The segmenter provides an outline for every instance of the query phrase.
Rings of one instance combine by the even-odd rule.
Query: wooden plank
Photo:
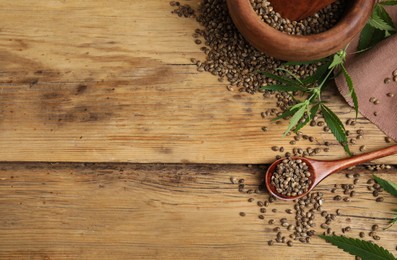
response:
[[[296,242],[292,248],[283,244],[277,244],[272,247],[267,245],[267,241],[275,238],[274,225],[268,225],[269,219],[278,219],[285,217],[292,221],[294,215],[287,215],[284,210],[293,206],[292,202],[277,201],[269,205],[264,221],[258,218],[259,210],[255,201],[266,199],[267,194],[250,194],[237,192],[237,184],[230,184],[229,177],[244,178],[247,185],[254,188],[259,185],[264,171],[259,167],[208,165],[139,165],[117,164],[39,164],[1,163],[0,168],[0,259],[7,259],[159,259],[270,259],[353,259],[349,255],[314,236],[310,245]],[[393,217],[391,210],[397,207],[397,200],[390,195],[383,194],[385,201],[377,204],[367,188],[366,181],[372,173],[358,167],[354,172],[361,173],[360,183],[354,188],[357,194],[350,202],[333,202],[332,197],[342,193],[341,188],[335,193],[330,192],[334,184],[351,183],[343,174],[337,174],[324,181],[316,190],[324,193],[323,210],[333,214],[338,207],[342,212],[330,226],[339,235],[342,227],[350,226],[353,230],[345,234],[351,237],[358,237],[358,233],[362,231],[368,234],[372,225],[377,224],[382,228],[386,226],[389,219]],[[385,231],[377,231],[382,240],[376,242],[395,254],[397,225]],[[396,169],[382,172],[378,175],[393,181],[397,181]],[[317,231],[324,219],[316,212]],[[256,198],[254,203],[246,202],[249,197]],[[240,217],[238,212],[246,212],[246,217]],[[289,235],[283,227],[283,235]],[[278,209],[274,214],[270,209]]]
[[[250,95],[237,92],[227,92],[225,83],[219,83],[216,78],[206,73],[198,74],[194,66],[190,64],[190,57],[204,59],[203,55],[193,41],[191,35],[197,24],[193,19],[181,19],[170,13],[171,9],[167,1],[150,0],[144,1],[107,1],[103,0],[71,1],[45,0],[33,4],[26,0],[15,1],[3,0],[0,4],[0,85],[1,89],[0,102],[0,161],[126,162],[263,163],[272,161],[276,154],[269,149],[275,145],[284,146],[287,152],[294,148],[289,144],[290,138],[282,138],[282,131],[286,128],[287,122],[277,125],[269,119],[263,120],[259,113],[275,106],[275,99],[265,99],[260,95]],[[366,144],[369,151],[385,146],[383,134],[365,119],[360,118],[353,130],[365,128],[365,138],[358,141],[353,150],[357,151],[360,145]],[[316,143],[300,142],[298,146],[315,148],[327,140],[333,141],[330,153],[317,155],[317,158],[339,158],[346,155],[331,135],[322,133],[320,126],[306,129],[305,133],[317,137]],[[343,120],[354,117],[354,113],[337,94],[331,93],[327,99]],[[397,156],[383,159],[383,163],[396,163]],[[266,125],[270,130],[265,133],[260,129]],[[197,6],[198,1],[189,1],[192,5]]]

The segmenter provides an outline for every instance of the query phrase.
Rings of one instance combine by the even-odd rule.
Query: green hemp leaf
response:
[[[334,245],[348,253],[357,256],[361,257],[362,260],[397,260],[389,251],[382,247],[370,242],[358,239],[355,239],[342,236],[328,236],[320,235],[319,237]]]
[[[375,175],[373,175],[373,177],[378,184],[387,192],[397,198],[397,184],[393,183],[395,182],[388,181],[379,177]],[[389,225],[386,229],[391,227],[393,224],[397,223],[397,215],[395,218],[390,221]],[[397,208],[393,211],[397,212]]]
[[[323,59],[310,62],[288,62],[282,65],[285,67],[278,69],[281,75],[277,75],[266,72],[262,72],[265,76],[276,81],[276,84],[261,87],[262,90],[288,92],[293,95],[299,93],[306,97],[306,100],[300,101],[295,99],[296,103],[285,110],[281,115],[274,119],[275,120],[290,118],[290,122],[284,135],[293,130],[296,133],[313,119],[320,110],[323,115],[325,121],[338,142],[342,144],[346,152],[351,155],[347,140],[346,130],[342,122],[332,110],[324,104],[325,102],[321,100],[321,93],[334,73],[341,72],[345,78],[349,89],[349,93],[353,101],[357,119],[358,113],[358,99],[354,89],[353,82],[344,65],[346,58],[346,50],[344,49],[331,56]],[[316,72],[312,75],[302,79],[287,69],[287,66],[306,65],[311,63],[321,63]]]
[[[391,18],[383,6],[388,6],[397,5],[397,1],[379,1],[375,6],[372,14],[368,22],[361,32],[360,37],[358,48],[358,52],[371,48],[378,43],[396,32],[396,29]]]

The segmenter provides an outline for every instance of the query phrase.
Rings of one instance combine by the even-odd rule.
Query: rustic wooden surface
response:
[[[290,138],[282,138],[282,130],[286,128],[287,122],[277,125],[269,119],[263,120],[259,113],[275,106],[275,99],[264,100],[262,96],[226,91],[226,85],[207,73],[198,73],[190,61],[190,57],[205,58],[190,36],[198,25],[195,20],[180,18],[172,14],[168,1],[149,0],[145,1],[111,1],[99,0],[76,1],[48,0],[35,2],[2,0],[0,4],[0,148],[1,161],[105,162],[232,163],[270,163],[276,154],[269,149],[274,145],[284,145],[287,151],[291,150]],[[386,146],[383,133],[365,119],[360,118],[354,129],[365,128],[366,136],[353,147],[356,152],[361,144],[366,144],[369,151]],[[313,148],[327,140],[333,141],[330,154],[319,154],[317,158],[338,158],[346,156],[341,148],[330,134],[323,134],[320,127],[308,128],[304,132],[316,137],[318,141],[314,144],[300,142],[300,146]],[[329,99],[332,106],[344,120],[354,117],[354,113],[336,93],[330,93]],[[395,156],[381,160],[387,163],[397,163]],[[270,127],[266,134],[260,129],[264,126]],[[193,6],[197,6],[198,0],[188,1]]]
[[[0,259],[227,259],[353,259],[353,257],[317,238],[310,245],[297,243],[292,247],[282,245],[268,246],[267,241],[275,237],[274,227],[267,223],[269,219],[293,218],[283,211],[293,203],[278,201],[270,205],[265,220],[258,219],[259,208],[246,200],[251,197],[263,201],[268,195],[239,193],[236,185],[230,183],[229,177],[244,178],[249,187],[256,187],[263,176],[263,169],[256,167],[221,165],[155,165],[95,164],[1,163],[0,168]],[[397,200],[386,193],[384,203],[376,203],[365,183],[372,173],[358,167],[355,172],[361,173],[360,183],[356,187],[357,195],[349,202],[334,203],[331,198],[342,191],[332,194],[330,190],[334,184],[351,183],[343,174],[334,175],[322,183],[316,190],[324,193],[325,199],[323,209],[331,213],[340,208],[342,213],[331,226],[340,235],[342,227],[350,226],[353,230],[345,235],[357,238],[360,231],[369,232],[372,225],[377,224],[382,228],[386,226],[389,219],[393,217],[391,210],[397,207]],[[386,231],[378,230],[381,240],[376,242],[397,255],[396,246],[397,225]],[[397,182],[397,176],[389,171],[377,172],[382,177]],[[246,212],[246,217],[240,217],[238,212]],[[271,213],[272,208],[278,209],[278,213]],[[316,221],[319,226],[321,217],[317,216]]]
[[[278,202],[270,206],[278,209],[278,213],[268,213],[264,222],[258,219],[258,207],[246,201],[251,196],[258,200],[267,198],[264,194],[249,195],[237,192],[237,187],[229,182],[229,177],[244,178],[252,188],[259,184],[264,170],[257,166],[227,165],[226,164],[270,163],[276,154],[269,149],[274,145],[284,145],[287,151],[291,149],[290,138],[282,138],[281,133],[287,124],[277,125],[261,118],[260,113],[274,106],[275,100],[226,90],[226,85],[207,73],[198,73],[190,62],[190,57],[205,58],[190,36],[198,24],[193,20],[179,18],[172,14],[168,1],[43,0],[37,2],[0,0],[0,144],[0,259],[236,259],[306,259],[353,259],[349,255],[316,238],[308,245],[296,245],[290,248],[283,245],[267,246],[266,242],[276,236],[266,221],[284,217],[283,211],[292,203]],[[349,203],[333,203],[330,190],[335,183],[350,183],[343,174],[331,176],[317,188],[327,197],[323,208],[331,212],[340,207],[342,214],[333,225],[335,232],[348,225],[354,229],[349,236],[357,237],[359,231],[368,232],[371,225],[376,223],[383,227],[393,216],[390,210],[397,207],[396,200],[385,194],[385,203],[376,203],[364,184],[371,173],[360,168],[354,171],[362,173],[362,180],[357,187],[358,195]],[[359,118],[357,125],[350,130],[365,129],[365,138],[352,147],[355,152],[364,143],[369,151],[385,146],[383,134],[365,119]],[[330,134],[322,133],[318,127],[309,127],[304,132],[317,138],[316,143],[300,142],[298,146],[315,148],[325,141],[332,141],[330,153],[316,156],[328,159],[344,157],[343,151]],[[327,99],[344,121],[355,114],[337,94],[331,91]],[[380,244],[396,254],[396,226],[388,230],[379,232],[382,238]],[[210,165],[160,164],[128,164],[124,162],[149,163],[223,163]],[[397,181],[394,170],[379,173],[390,180]],[[397,163],[395,156],[380,160],[385,163]],[[260,131],[263,126],[270,127],[267,133]],[[198,0],[191,0],[190,5],[197,6]],[[238,216],[243,211],[248,214],[245,218]],[[48,162],[83,162],[79,163],[52,163]],[[86,162],[108,162],[96,164]]]

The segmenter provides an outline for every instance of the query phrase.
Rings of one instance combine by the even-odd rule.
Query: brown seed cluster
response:
[[[267,242],[268,246],[273,246],[277,244],[282,244],[289,247],[295,246],[299,243],[310,243],[312,237],[321,230],[324,235],[336,235],[350,233],[355,230],[350,218],[346,217],[340,209],[336,209],[334,213],[323,208],[325,200],[323,192],[313,192],[297,200],[288,208],[281,210],[278,207],[278,200],[272,196],[268,196],[264,199],[266,192],[263,183],[257,187],[253,184],[247,184],[243,178],[239,180],[234,177],[230,178],[231,183],[241,185],[239,191],[246,194],[261,194],[254,199],[255,195],[249,195],[248,203],[258,208],[258,213],[257,218],[264,221],[263,223],[270,226],[276,236]],[[347,202],[346,198],[354,198],[356,195],[356,186],[362,175],[356,172],[347,172],[345,176],[350,181],[344,184],[335,184],[331,191],[333,193],[338,193],[340,202],[334,203],[342,203]],[[368,233],[362,231],[357,233],[357,237],[363,238],[367,237],[376,240],[381,240],[380,235],[382,228],[374,223]],[[367,183],[373,191],[380,188],[374,179],[369,179]],[[249,216],[243,212],[238,213],[241,217]],[[277,219],[274,214],[285,214]],[[344,225],[339,229],[335,228],[341,224]]]
[[[374,179],[369,179],[367,182],[367,189],[372,192],[373,197],[375,197],[375,201],[378,202],[383,202],[384,200],[384,198],[380,196],[383,191],[384,191],[382,187],[377,183],[376,183]]]
[[[387,170],[392,169],[392,166],[390,165],[380,164],[376,164],[378,165],[366,165],[366,167],[367,169],[372,171]]]
[[[278,193],[285,196],[290,196],[294,197],[302,194],[308,191],[312,183],[311,178],[310,180],[311,174],[309,168],[305,162],[300,159],[295,160],[293,159],[285,159],[280,163],[278,164],[271,178],[271,183],[275,188]]]
[[[278,30],[292,35],[304,35],[317,34],[325,31],[331,28],[339,21],[342,16],[345,9],[345,5],[344,1],[339,0],[326,7],[313,15],[309,17],[299,21],[291,21],[288,19],[282,17],[279,13],[274,10],[269,1],[265,0],[250,0],[251,4],[256,12],[263,21]]]
[[[299,131],[293,138],[290,142],[291,145],[297,145],[301,141],[308,141],[314,145],[318,145],[314,147],[310,146],[306,147],[293,147],[291,151],[286,151],[284,147],[273,146],[272,145],[271,150],[275,152],[279,152],[284,153],[281,155],[275,155],[277,160],[283,158],[281,157],[286,157],[288,158],[292,156],[297,156],[301,157],[312,156],[319,154],[323,152],[328,152],[330,151],[329,147],[321,148],[319,147],[320,143],[316,138],[312,136],[306,135]],[[324,142],[323,145],[328,146],[330,146],[330,142]],[[291,136],[291,133],[289,133],[285,136]]]
[[[202,29],[198,29],[193,33],[193,37],[196,44],[201,45],[200,50],[206,54],[206,59],[201,61],[193,58],[191,60],[197,67],[197,71],[202,72],[206,71],[218,77],[219,82],[228,81],[230,85],[226,88],[230,91],[237,91],[250,93],[263,92],[264,96],[269,97],[274,92],[268,91],[261,91],[260,87],[266,85],[275,83],[273,79],[267,78],[257,71],[265,71],[280,75],[284,72],[275,70],[281,66],[282,61],[276,59],[263,54],[250,45],[246,41],[238,31],[234,25],[228,13],[227,9],[226,0],[203,0],[196,11],[196,19],[202,27]],[[314,74],[319,64],[309,64],[311,65],[292,66],[288,66],[289,70],[303,77]],[[277,104],[285,107],[289,104],[282,103]]]
[[[186,4],[182,5],[180,2],[176,1],[172,1],[168,4],[173,7],[177,7],[171,13],[178,15],[180,17],[187,17],[185,18],[194,17],[192,18],[196,17],[195,11],[190,5]]]
[[[391,77],[387,77],[384,79],[384,83],[387,84],[389,84],[394,81],[395,82],[397,82],[397,69],[396,69],[391,73]]]

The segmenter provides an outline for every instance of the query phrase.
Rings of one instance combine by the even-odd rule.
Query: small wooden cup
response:
[[[305,36],[288,35],[288,34],[281,32],[262,21],[256,13],[251,5],[250,0],[227,0],[229,12],[234,23],[240,32],[249,43],[259,50],[270,56],[283,60],[290,61],[306,61],[320,59],[337,52],[342,49],[362,30],[371,14],[376,0],[354,0],[348,1],[348,5],[344,15],[338,23],[332,28],[322,33]]]

